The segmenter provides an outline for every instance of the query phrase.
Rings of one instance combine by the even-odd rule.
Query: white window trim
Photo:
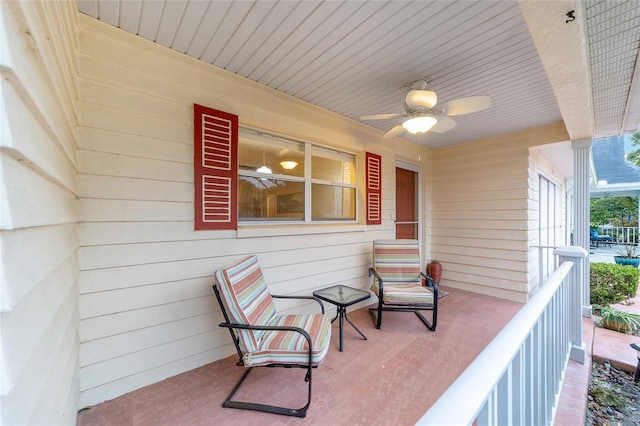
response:
[[[316,232],[296,232],[289,234],[278,230],[276,235],[299,235],[307,233],[320,233],[327,232],[327,225],[337,226],[341,228],[345,226],[365,226],[358,223],[360,206],[358,200],[358,180],[356,174],[356,183],[351,184],[315,179],[311,178],[311,171],[312,155],[343,160],[348,157],[353,160],[354,167],[358,166],[359,154],[350,151],[338,149],[299,139],[293,138],[270,132],[266,132],[246,126],[239,126],[238,145],[242,139],[248,139],[271,145],[278,145],[280,140],[304,145],[305,163],[306,167],[304,177],[278,174],[271,174],[267,178],[286,180],[292,182],[304,182],[305,200],[305,215],[304,220],[276,220],[254,219],[250,220],[238,218],[238,237],[241,237],[241,229],[259,229],[263,230],[256,236],[265,236],[264,228],[276,227],[280,228],[289,226],[294,228],[300,226],[311,227],[322,224],[323,229]],[[357,192],[354,199],[355,205],[355,219],[338,219],[312,220],[312,184],[318,184],[353,189]],[[238,170],[238,176],[244,176],[265,178],[265,174],[247,170]],[[335,232],[354,232],[341,230]],[[242,232],[242,234],[247,235],[252,233]]]

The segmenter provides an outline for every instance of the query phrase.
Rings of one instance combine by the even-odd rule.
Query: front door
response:
[[[396,167],[396,239],[418,239],[418,173],[404,168]]]

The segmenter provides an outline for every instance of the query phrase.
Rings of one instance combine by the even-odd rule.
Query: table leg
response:
[[[364,340],[367,340],[367,337],[351,322],[348,318],[345,310],[345,314],[344,317],[348,322],[361,336]]]
[[[346,307],[342,306],[337,306],[336,316],[331,320],[332,323],[339,318],[339,334],[340,338],[339,347],[340,352],[344,351],[343,350],[343,337],[344,319],[346,319],[349,324],[357,331],[364,340],[368,340],[366,336],[357,328],[353,322],[351,322],[347,315]]]
[[[339,349],[341,353],[343,350],[343,326],[345,314],[345,310],[347,310],[343,307],[339,307],[338,309],[339,311],[339,315],[340,319],[339,326],[340,342]]]

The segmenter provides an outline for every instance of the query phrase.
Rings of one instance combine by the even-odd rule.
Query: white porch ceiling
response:
[[[115,0],[77,0],[79,11],[142,37],[355,120],[370,114],[403,112],[402,105],[410,83],[418,79],[427,79],[430,90],[436,91],[440,102],[465,96],[490,95],[493,102],[491,109],[455,118],[459,126],[444,134],[429,133],[422,136],[422,144],[432,148],[456,144],[556,122],[571,119],[566,107],[561,110],[555,96],[560,92],[544,70],[547,65],[536,49],[518,1],[329,1]],[[587,131],[593,138],[619,134],[637,127],[640,117],[637,62],[640,39],[640,1],[587,1],[583,4],[576,1],[534,2],[541,11],[552,3],[560,12],[551,17],[563,26],[575,25],[573,31],[587,32],[589,52],[579,52],[589,63],[591,93],[577,93],[579,103],[593,105],[592,129]],[[363,122],[386,132],[403,119]],[[569,10],[575,10],[578,23],[565,23]],[[404,132],[403,137],[416,141],[415,137]]]
[[[586,6],[587,32],[594,104],[594,122],[598,137],[614,136],[626,132],[632,132],[636,130],[640,121],[640,67],[638,63],[640,44],[640,4],[637,0],[625,1],[607,1],[587,0]]]

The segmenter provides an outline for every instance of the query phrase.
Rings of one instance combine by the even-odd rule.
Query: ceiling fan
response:
[[[431,131],[437,133],[443,133],[456,127],[457,123],[450,116],[467,114],[484,110],[491,106],[491,98],[487,96],[475,96],[456,99],[437,105],[437,96],[435,92],[426,90],[427,84],[425,80],[417,80],[411,84],[411,89],[406,96],[404,106],[405,114],[382,114],[363,116],[361,120],[374,120],[387,119],[405,116],[409,118],[402,123],[394,127],[385,134],[383,138],[395,137],[405,131],[415,134],[419,134]]]

